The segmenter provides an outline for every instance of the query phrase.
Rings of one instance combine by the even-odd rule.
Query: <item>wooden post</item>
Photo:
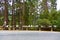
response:
[[[49,26],[51,29],[51,31],[53,31],[53,27],[51,25]]]
[[[39,31],[41,31],[41,27],[39,27]]]
[[[11,30],[9,26],[8,29],[9,30]]]

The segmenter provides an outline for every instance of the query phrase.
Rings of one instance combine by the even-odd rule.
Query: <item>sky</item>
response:
[[[57,0],[57,10],[60,10],[60,0]]]

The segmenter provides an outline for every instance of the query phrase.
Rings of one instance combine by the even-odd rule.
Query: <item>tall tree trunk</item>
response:
[[[15,13],[14,8],[14,0],[13,0],[12,7],[12,26],[14,31],[16,26],[15,16],[14,11]]]
[[[29,14],[30,20],[29,19],[30,22],[30,26],[33,25],[33,16],[32,18],[33,8],[32,1],[30,1],[30,10],[29,8],[30,12],[30,16]]]
[[[24,26],[25,24],[25,18],[24,17],[26,16],[25,13],[25,1],[23,0],[23,11],[22,9],[23,14],[23,19],[22,20]]]
[[[8,0],[3,0],[5,1],[4,5],[5,3],[5,8],[4,19],[4,24],[5,26],[8,25]]]
[[[18,16],[18,21],[19,29],[22,30],[22,5],[21,0],[19,0],[17,1],[19,5],[18,4],[19,8],[18,6],[19,9],[17,10]]]
[[[22,9],[20,7],[19,12],[20,10],[18,19],[19,29],[22,30]]]

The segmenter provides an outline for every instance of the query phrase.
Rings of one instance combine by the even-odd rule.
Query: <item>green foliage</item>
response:
[[[51,25],[51,24],[50,20],[46,19],[38,19],[37,22],[40,26],[41,25],[47,26]]]
[[[40,16],[41,19],[45,19],[43,18],[48,19],[49,17],[49,13],[41,13]]]
[[[4,22],[3,18],[4,19],[5,18],[1,17],[0,18],[0,25],[2,26]]]
[[[53,9],[48,13],[42,13],[41,12],[40,17],[37,21],[38,25],[48,25],[46,26],[51,25],[57,25],[58,24],[59,16],[59,12],[58,12],[54,9]]]

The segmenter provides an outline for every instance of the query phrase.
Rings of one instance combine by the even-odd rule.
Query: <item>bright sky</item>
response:
[[[57,10],[60,10],[60,0],[57,0]]]

